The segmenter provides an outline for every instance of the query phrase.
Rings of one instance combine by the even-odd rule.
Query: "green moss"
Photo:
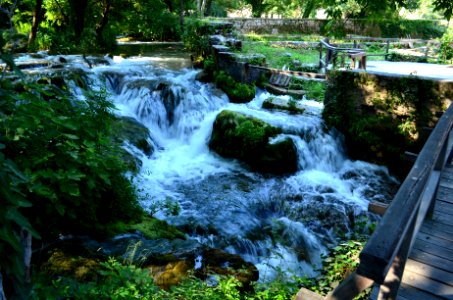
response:
[[[174,239],[178,238],[181,239],[185,239],[184,233],[180,231],[175,227],[170,225],[166,222],[152,217],[145,216],[140,223],[130,225],[126,226],[130,229],[127,231],[134,230],[138,230],[143,234],[145,238],[150,239],[160,239],[158,238]]]
[[[302,108],[297,106],[297,101],[291,99],[288,101],[283,101],[279,103],[272,97],[270,97],[263,102],[262,107],[262,108],[267,109],[276,109],[288,111],[288,112],[297,114],[298,113],[302,113],[306,110]]]
[[[217,86],[225,92],[228,96],[231,102],[236,103],[245,103],[251,101],[255,96],[255,86],[236,82],[233,78],[222,71],[215,73],[215,82]]]
[[[225,157],[232,158],[236,158],[245,162],[255,171],[267,173],[281,174],[293,172],[297,170],[297,152],[293,140],[287,139],[271,144],[269,140],[281,133],[281,129],[272,126],[258,119],[244,115],[240,113],[225,110],[219,114],[214,124],[214,127],[209,146],[213,150]]]

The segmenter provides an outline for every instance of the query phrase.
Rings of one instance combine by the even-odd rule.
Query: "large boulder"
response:
[[[150,133],[148,128],[134,118],[130,117],[118,117],[116,124],[113,134],[114,141],[121,144],[126,141],[135,146],[139,151],[143,152],[146,156],[151,156],[154,151],[154,149],[151,143]],[[137,172],[141,168],[142,162],[137,154],[123,148],[121,155],[122,159],[126,164],[130,171]]]
[[[128,141],[148,156],[152,155],[154,150],[150,142],[150,133],[148,128],[134,118],[130,117],[120,117],[118,120],[118,125],[116,133],[116,138],[121,142],[126,140]]]
[[[297,172],[298,163],[297,150],[293,140],[291,138],[273,139],[281,133],[281,129],[272,126],[259,119],[236,112],[225,110],[218,115],[214,124],[213,131],[210,141],[209,147],[223,157],[238,159],[248,164],[252,170],[265,173],[281,174]]]

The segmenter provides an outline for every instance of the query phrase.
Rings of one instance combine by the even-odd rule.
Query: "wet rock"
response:
[[[291,113],[298,114],[303,113],[305,110],[299,102],[295,100],[291,99],[279,98],[273,97],[269,97],[263,102],[262,107],[262,108],[267,109],[276,109],[288,111]]]
[[[115,137],[119,142],[128,141],[148,156],[152,155],[154,150],[152,145],[150,141],[150,133],[148,128],[134,118],[130,117],[120,117],[118,120],[118,125],[115,132]]]
[[[206,83],[211,82],[213,78],[212,77],[209,73],[203,70],[196,75],[195,79],[201,82]]]
[[[68,276],[80,281],[85,281],[92,280],[96,279],[97,275],[97,271],[100,267],[98,259],[71,254],[62,249],[55,248],[51,253],[48,260],[41,266],[41,270],[47,274],[54,276]]]
[[[212,45],[225,45],[226,41],[226,38],[224,36],[220,35],[212,35],[210,36],[209,37],[209,43]]]
[[[292,139],[286,138],[270,141],[282,132],[280,129],[270,125],[258,119],[236,112],[224,110],[217,117],[214,126],[209,145],[210,148],[222,156],[230,158],[236,158],[248,164],[252,170],[260,172],[277,174],[292,173],[296,171],[298,166],[297,150]]]
[[[253,264],[245,261],[238,255],[232,254],[216,249],[207,249],[202,255],[201,266],[195,274],[205,279],[208,275],[231,275],[237,278],[241,283],[242,281],[244,287],[250,287],[251,283],[259,279],[259,272]]]
[[[177,259],[173,261],[162,264],[152,264],[147,266],[157,285],[166,290],[171,286],[179,283],[186,277],[190,270],[194,270],[194,275],[199,278],[206,280],[213,276],[219,275],[224,276],[233,276],[242,283],[244,289],[250,289],[253,282],[259,280],[259,273],[255,266],[251,263],[245,261],[238,255],[230,254],[218,249],[207,249],[196,256],[192,256],[185,260]]]

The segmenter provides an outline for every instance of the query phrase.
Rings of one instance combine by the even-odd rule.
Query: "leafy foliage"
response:
[[[276,282],[265,284],[255,284],[254,291],[245,292],[240,282],[233,277],[222,277],[212,278],[211,284],[194,277],[190,276],[178,285],[166,290],[159,289],[155,284],[148,270],[138,268],[132,265],[124,265],[113,259],[106,262],[101,264],[96,281],[86,282],[79,282],[69,277],[62,277],[50,280],[45,276],[38,277],[32,293],[31,299],[59,299],[63,298],[80,299],[128,299],[171,300],[175,299],[212,300],[236,299],[253,300],[289,299],[294,296],[298,289],[298,282]]]
[[[449,0],[434,0],[433,2],[435,10],[443,12],[445,18],[449,21],[453,15],[453,2]]]
[[[19,82],[12,86],[5,80],[1,87],[3,101],[0,109],[4,114],[0,126],[0,130],[4,133],[5,155],[15,162],[29,180],[22,191],[33,205],[33,209],[26,212],[27,216],[38,231],[50,238],[60,233],[90,232],[94,229],[105,230],[109,223],[120,220],[132,220],[141,213],[136,201],[134,188],[124,174],[126,170],[124,164],[119,158],[119,149],[111,140],[111,127],[114,119],[110,111],[112,106],[103,95],[90,94],[85,101],[76,101],[54,86],[50,86]]]
[[[32,232],[35,238],[40,238],[23,213],[24,208],[28,208],[33,204],[27,201],[25,195],[21,192],[23,185],[27,184],[28,180],[22,173],[14,162],[7,158],[3,152],[6,148],[2,142],[0,137],[0,166],[0,262],[0,269],[4,275],[9,278],[16,292],[20,291],[23,283],[24,275],[24,264],[22,259],[23,253],[23,249],[21,243],[21,231],[27,231]]]
[[[450,27],[447,31],[442,37],[441,39],[440,54],[444,61],[453,59],[453,28]]]
[[[211,53],[208,37],[209,35],[214,34],[214,28],[210,26],[206,21],[195,19],[188,19],[185,24],[183,37],[184,45],[186,49],[194,54],[194,59],[195,63],[200,63],[207,58],[208,58]]]

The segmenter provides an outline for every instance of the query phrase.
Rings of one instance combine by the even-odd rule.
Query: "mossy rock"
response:
[[[139,122],[135,118],[129,117],[119,117],[117,124],[115,137],[118,141],[122,142],[127,140],[128,141],[144,153],[149,156],[153,153],[154,149],[149,141],[150,137],[150,133],[148,128]]]
[[[296,114],[300,114],[304,112],[305,110],[300,104],[300,103],[292,99],[286,99],[271,97],[270,97],[264,101],[262,105],[262,108],[267,109],[275,109],[288,111],[288,112]]]
[[[223,157],[238,159],[248,164],[252,170],[260,172],[277,174],[292,173],[297,171],[298,163],[297,152],[296,147],[292,139],[286,138],[271,144],[270,140],[281,133],[281,129],[270,125],[261,120],[236,112],[225,110],[218,115],[214,124],[213,132],[210,140],[209,147]]]
[[[145,238],[150,239],[160,239],[158,238],[174,239],[178,238],[181,239],[185,239],[184,233],[180,231],[175,227],[170,225],[166,222],[155,218],[149,217],[144,217],[142,222],[136,224],[128,225],[129,228],[133,230],[137,230],[141,232]]]
[[[100,270],[99,260],[91,258],[75,255],[68,253],[61,249],[56,249],[51,253],[47,262],[42,265],[41,270],[45,273],[52,276],[68,276],[80,281],[88,281],[96,279],[97,275],[97,270]]]

